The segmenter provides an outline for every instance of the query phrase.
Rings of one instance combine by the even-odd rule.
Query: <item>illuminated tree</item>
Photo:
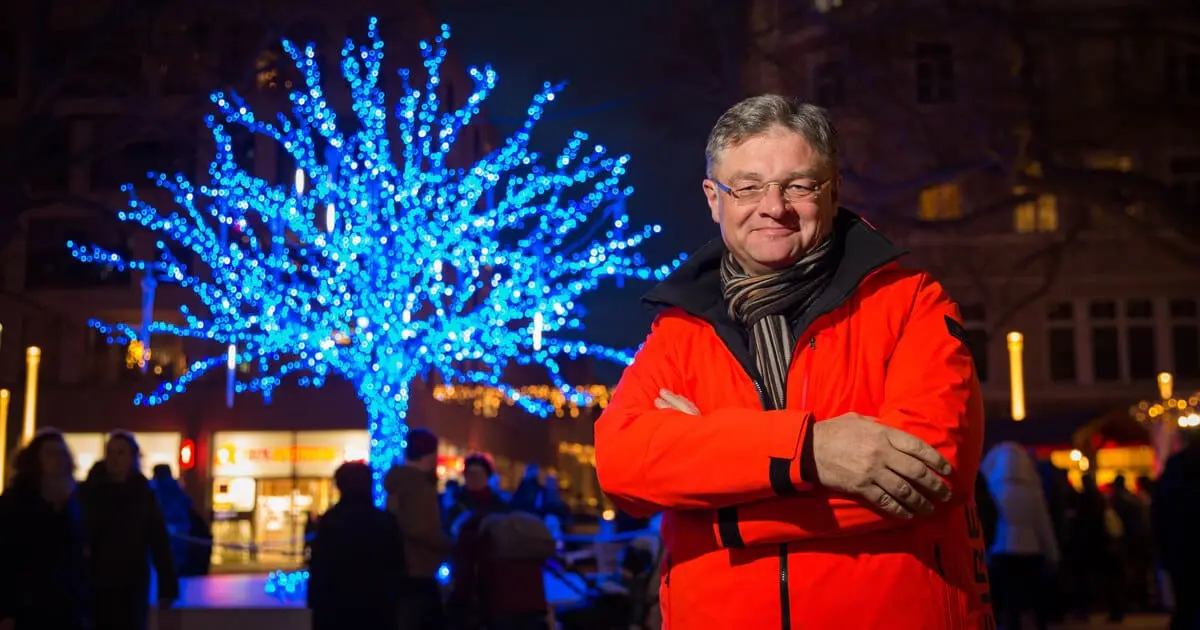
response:
[[[130,260],[96,246],[70,244],[78,259],[145,272],[148,303],[157,282],[174,283],[192,292],[204,309],[181,307],[182,324],[153,320],[151,307],[141,324],[91,322],[115,343],[148,342],[154,333],[210,342],[218,350],[135,402],[152,406],[184,392],[195,379],[223,366],[228,373],[230,405],[234,393],[258,392],[268,398],[289,376],[306,386],[321,386],[331,374],[353,382],[368,414],[377,502],[383,472],[403,457],[410,382],[436,372],[447,384],[476,384],[496,388],[531,413],[544,415],[554,409],[548,402],[524,397],[501,381],[509,364],[541,364],[554,385],[569,396],[587,397],[560,378],[560,361],[586,355],[627,364],[632,352],[587,343],[570,335],[582,329],[580,298],[606,277],[660,278],[680,263],[648,268],[635,249],[659,227],[632,229],[618,202],[633,191],[620,185],[629,156],[611,157],[579,131],[549,165],[527,147],[532,127],[563,87],[546,83],[529,108],[527,122],[504,144],[466,169],[449,166],[447,157],[460,133],[476,115],[498,78],[490,67],[468,69],[475,88],[457,110],[438,100],[438,89],[448,30],[421,47],[427,79],[422,87],[414,87],[408,70],[399,71],[404,91],[390,116],[380,80],[383,46],[372,18],[366,46],[348,41],[341,52],[341,71],[353,103],[353,116],[337,114],[324,93],[314,45],[282,44],[304,79],[290,94],[291,116],[258,117],[239,95],[217,92],[211,96],[218,112],[206,120],[217,146],[208,184],[199,186],[181,175],[149,174],[158,187],[172,193],[176,208],[166,212],[139,199],[127,184],[132,201],[120,217],[159,234],[158,255],[154,260]],[[237,165],[229,126],[239,126],[275,140],[297,165],[295,182],[269,182]],[[236,380],[236,365],[252,364],[252,376]]]

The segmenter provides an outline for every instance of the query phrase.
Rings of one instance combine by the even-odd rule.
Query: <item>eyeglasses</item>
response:
[[[726,193],[739,202],[748,204],[760,201],[764,198],[769,187],[778,186],[784,199],[790,202],[798,202],[806,200],[818,195],[831,180],[828,179],[811,185],[806,185],[793,182],[785,185],[779,182],[766,182],[758,184],[740,186],[735,189],[725,185],[718,181],[712,180],[715,186],[720,190]]]

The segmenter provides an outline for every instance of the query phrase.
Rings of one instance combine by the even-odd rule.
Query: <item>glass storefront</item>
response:
[[[312,431],[308,432],[220,432],[213,435],[212,452],[214,566],[223,569],[289,567],[299,566],[303,559],[306,524],[327,510],[337,499],[332,477],[337,468],[346,461],[366,461],[370,439],[366,431]]]
[[[170,466],[174,477],[179,478],[179,451],[181,444],[181,434],[173,432],[142,432],[132,433],[142,452],[141,471],[149,479],[155,465],[164,464]],[[108,433],[65,433],[64,437],[76,460],[76,478],[81,481],[85,479],[90,469],[99,461],[103,460]]]

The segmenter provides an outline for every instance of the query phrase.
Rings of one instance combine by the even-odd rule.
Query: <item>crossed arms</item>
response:
[[[949,333],[948,326],[958,321],[957,308],[939,285],[925,278],[913,299],[911,309],[889,361],[884,387],[884,399],[878,418],[840,417],[817,424],[809,410],[718,409],[699,416],[668,394],[682,390],[682,379],[671,342],[672,327],[689,325],[670,313],[658,319],[633,364],[625,372],[610,404],[595,426],[597,470],[602,488],[623,510],[638,516],[665,510],[718,509],[737,505],[745,545],[847,535],[906,525],[908,517],[965,503],[971,493],[982,446],[982,404],[971,356],[962,340]],[[945,501],[927,501],[930,510],[924,510],[914,488],[936,488],[943,478],[950,489]],[[791,487],[781,489],[777,473],[772,484],[771,461],[789,461]],[[818,472],[815,485],[800,483],[797,472],[802,468]],[[807,437],[813,438],[812,454],[804,453],[801,447]],[[924,462],[919,471],[911,461]]]

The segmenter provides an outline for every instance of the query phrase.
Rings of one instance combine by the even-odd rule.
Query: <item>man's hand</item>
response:
[[[813,454],[819,483],[826,488],[861,496],[886,513],[908,519],[915,514],[928,514],[934,510],[930,497],[943,501],[950,500],[950,489],[938,474],[950,474],[950,464],[928,444],[904,432],[880,424],[869,418],[851,413],[813,424]],[[672,409],[692,415],[700,415],[698,408],[688,399],[663,388],[654,403],[658,409]]]
[[[950,500],[950,489],[938,474],[947,475],[952,471],[949,463],[932,447],[923,441],[902,431],[882,425],[867,417],[851,413],[813,424],[813,456],[819,483],[827,488],[861,496],[886,513],[908,519],[915,514],[929,514],[935,509],[929,497],[942,501]]]
[[[700,415],[698,408],[689,400],[685,397],[676,394],[664,388],[660,389],[659,396],[655,401],[655,406],[660,409],[672,409],[692,415]]]

